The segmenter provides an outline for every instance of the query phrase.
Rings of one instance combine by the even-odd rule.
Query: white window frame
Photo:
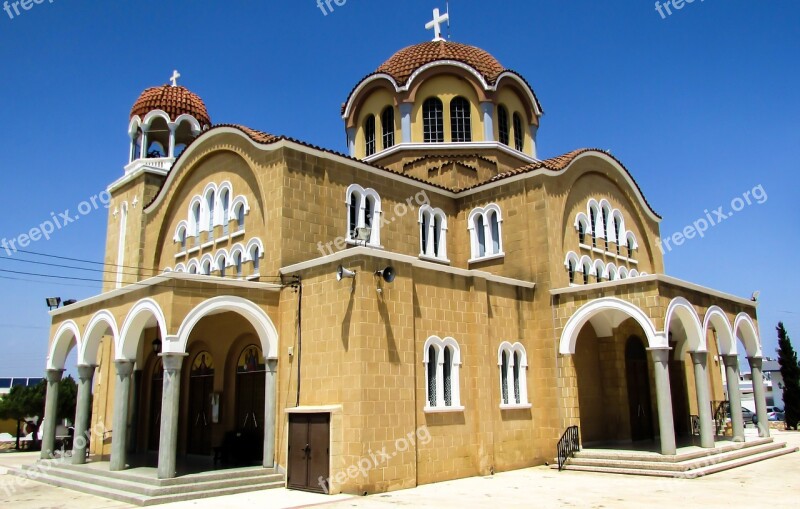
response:
[[[381,240],[381,232],[382,212],[380,195],[372,188],[364,188],[357,184],[352,184],[347,189],[345,203],[345,238],[348,245],[362,245],[362,241],[357,241],[353,235],[354,232],[350,230],[350,209],[352,204],[352,200],[355,199],[357,217],[355,223],[355,228],[361,228],[366,227],[366,207],[367,199],[371,198],[374,204],[372,214],[370,239],[366,242],[366,246],[382,249]]]
[[[449,263],[447,255],[447,217],[443,210],[438,208],[434,208],[429,205],[424,205],[420,207],[418,223],[420,230],[420,251],[419,258],[433,261]],[[439,220],[438,232],[439,238],[439,253],[434,252],[435,244],[434,239],[437,232],[436,221],[437,217]],[[427,245],[425,244],[422,230],[426,225],[427,218]]]
[[[468,217],[468,229],[470,234],[471,246],[471,257],[468,263],[491,260],[504,257],[502,229],[503,219],[500,207],[496,203],[492,203],[484,207],[478,207],[472,210]],[[482,220],[482,225],[484,229],[484,254],[480,255],[480,246],[479,235],[476,229],[476,221],[479,216]],[[497,231],[498,245],[496,249],[493,242],[492,227],[490,219],[492,213],[496,214],[497,222]]]
[[[532,408],[528,399],[527,382],[527,376],[526,374],[528,366],[526,350],[520,342],[512,343],[505,341],[498,347],[498,365],[500,372],[500,409],[521,409]],[[518,384],[515,384],[514,373],[514,353],[518,354],[520,360]],[[508,394],[508,399],[509,403],[504,403],[502,396],[502,385],[505,378]],[[505,374],[503,371],[502,358],[504,351],[508,357],[508,361]],[[516,391],[516,385],[519,385],[519,395]],[[516,403],[518,395],[520,402]]]
[[[455,412],[464,411],[460,398],[460,374],[461,356],[459,344],[453,337],[447,337],[442,339],[437,336],[431,336],[426,341],[423,348],[423,360],[426,391],[424,413]],[[444,348],[451,348],[451,384],[450,388],[451,398],[451,405],[445,405],[444,391]],[[430,407],[428,371],[429,362],[436,362],[436,405]],[[430,359],[428,354],[432,345],[436,353],[436,359]]]

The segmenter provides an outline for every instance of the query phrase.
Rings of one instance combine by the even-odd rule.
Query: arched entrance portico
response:
[[[624,443],[653,437],[657,426],[661,452],[665,454],[675,454],[676,449],[668,367],[669,349],[665,335],[657,333],[649,317],[637,306],[617,298],[604,298],[594,300],[578,309],[566,323],[561,336],[559,350],[561,355],[570,356],[577,378],[579,419],[584,442]]]

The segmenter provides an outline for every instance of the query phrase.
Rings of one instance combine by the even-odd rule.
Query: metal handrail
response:
[[[580,444],[580,435],[578,426],[572,426],[567,429],[558,442],[557,447],[558,471],[563,470],[565,464],[568,459],[581,449]]]

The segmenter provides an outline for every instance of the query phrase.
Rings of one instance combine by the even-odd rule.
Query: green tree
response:
[[[46,382],[43,381],[35,386],[18,386],[12,387],[9,393],[0,402],[0,417],[4,418],[17,420],[18,424],[21,422],[29,422],[34,429],[31,446],[34,450],[39,448],[38,439],[38,431],[42,420],[41,417],[44,412],[44,403],[46,388]],[[16,447],[19,450],[19,434],[18,432]]]
[[[39,449],[38,436],[39,429],[44,418],[45,399],[47,383],[43,381],[34,386],[16,386],[12,388],[7,396],[0,400],[0,418],[17,420],[18,424],[23,422],[30,423],[33,429],[31,448]],[[74,379],[70,376],[59,382],[59,395],[56,420],[68,419],[74,420],[77,400],[77,385]],[[17,437],[16,448],[19,449],[19,431]]]
[[[777,329],[778,335],[778,358],[780,366],[780,370],[783,380],[783,395],[785,418],[785,422],[787,429],[797,429],[800,418],[800,366],[798,363],[797,355],[792,345],[783,323],[779,322]]]

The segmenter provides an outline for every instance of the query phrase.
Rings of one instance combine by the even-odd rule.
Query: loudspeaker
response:
[[[376,271],[376,275],[381,276],[387,283],[391,283],[395,280],[396,276],[395,270],[392,266],[388,266],[382,270]]]
[[[356,273],[353,271],[347,269],[340,265],[337,269],[337,281],[340,281],[345,278],[354,278]]]

